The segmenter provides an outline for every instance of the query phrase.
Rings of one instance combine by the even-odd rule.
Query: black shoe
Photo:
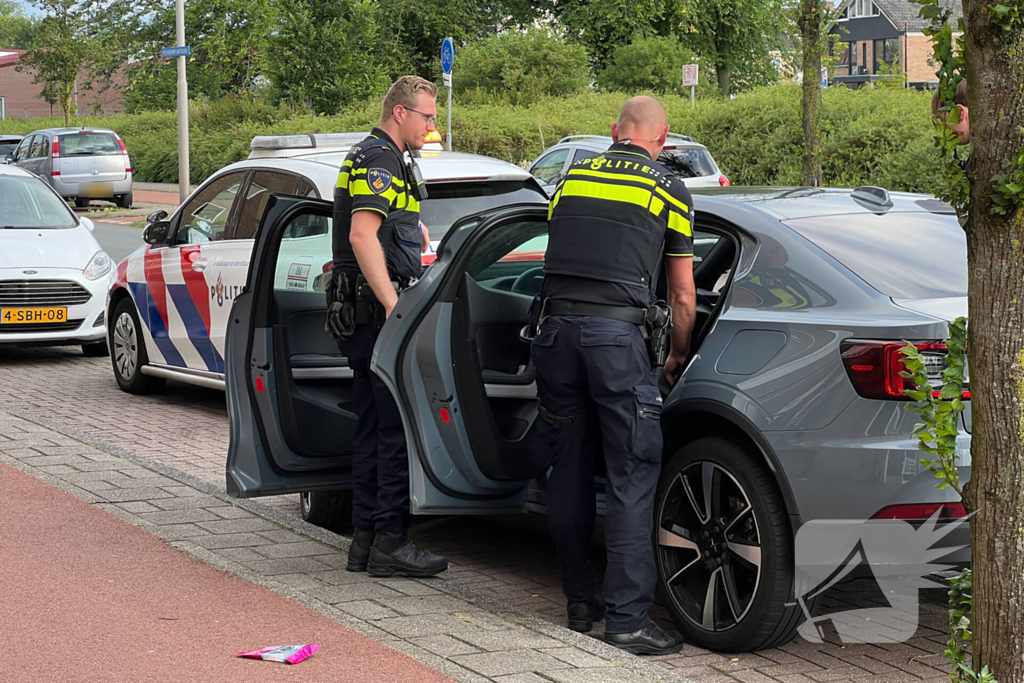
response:
[[[404,533],[388,532],[378,532],[369,553],[367,569],[370,575],[378,577],[402,576],[415,577],[432,577],[448,569],[448,558],[434,554],[410,541]]]
[[[603,620],[606,610],[606,604],[601,598],[595,596],[589,600],[580,602],[569,602],[567,607],[568,619],[568,627],[572,630],[583,633],[591,631],[594,622]]]
[[[666,631],[651,621],[644,628],[632,633],[618,634],[605,633],[605,642],[627,652],[638,655],[667,655],[679,652],[683,646],[683,638],[679,633]]]
[[[350,546],[346,568],[350,572],[363,572],[367,571],[367,565],[371,547],[375,537],[375,532],[372,530],[365,530],[356,528]]]

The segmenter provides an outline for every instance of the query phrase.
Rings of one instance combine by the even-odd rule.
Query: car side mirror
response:
[[[14,159],[11,155],[6,155],[3,161],[3,164],[7,165],[13,163]]]
[[[165,210],[158,210],[153,212],[147,216],[146,221],[147,225],[155,224],[167,218],[168,214]]]
[[[142,234],[142,238],[145,243],[152,245],[162,245],[167,243],[169,236],[170,223],[167,221],[157,221],[146,226]]]
[[[81,224],[85,226],[90,232],[94,232],[95,228],[95,224],[90,218],[86,217],[82,217],[78,220],[80,220]]]

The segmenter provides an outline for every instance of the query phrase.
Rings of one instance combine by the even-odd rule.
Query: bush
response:
[[[940,188],[940,162],[933,145],[929,92],[869,89],[856,91],[831,86],[825,93],[822,111],[822,155],[825,186],[876,185],[890,189],[934,193]],[[673,131],[688,134],[707,146],[724,172],[736,185],[797,185],[801,178],[800,86],[782,85],[759,89],[731,100],[712,98],[698,100],[693,110],[688,97],[661,95]],[[569,134],[607,134],[627,94],[585,92],[572,97],[541,99],[526,107],[498,103],[455,106],[452,146],[457,150],[488,155],[523,165],[534,160],[543,150]],[[380,102],[374,98],[330,117],[244,100],[229,99],[218,103],[193,103],[191,109],[192,182],[199,182],[227,164],[246,158],[254,135],[354,131],[367,131],[378,122]],[[78,124],[108,127],[120,133],[131,156],[136,180],[169,183],[177,181],[176,118],[174,112],[146,112],[141,114],[81,119]],[[0,121],[0,132],[19,134],[63,123],[50,119],[12,120]],[[438,119],[444,123],[447,114],[441,106]]]
[[[604,90],[624,92],[647,91],[666,93],[689,94],[689,88],[682,89],[682,65],[697,63],[697,59],[692,51],[683,46],[677,39],[664,37],[652,37],[635,41],[617,48],[611,54],[609,60],[610,65],[599,74],[597,80],[599,86]],[[715,92],[714,79],[707,77],[714,73],[713,69],[702,69],[703,73],[698,86],[698,91]]]
[[[454,91],[462,101],[479,102],[496,99],[514,105],[537,101],[544,96],[557,97],[575,94],[587,87],[589,81],[588,58],[584,47],[577,44],[569,44],[557,34],[547,29],[532,29],[525,32],[509,31],[464,48],[458,56],[458,69],[453,83]]]

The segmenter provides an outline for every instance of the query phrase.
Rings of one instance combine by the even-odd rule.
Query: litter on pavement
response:
[[[296,664],[313,655],[321,647],[317,644],[270,646],[253,650],[240,652],[237,656],[246,658],[261,659],[267,661],[281,662],[291,664]]]

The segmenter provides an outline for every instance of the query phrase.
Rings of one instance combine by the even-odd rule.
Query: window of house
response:
[[[847,9],[847,17],[852,18],[873,16],[878,13],[871,0],[852,0]]]

